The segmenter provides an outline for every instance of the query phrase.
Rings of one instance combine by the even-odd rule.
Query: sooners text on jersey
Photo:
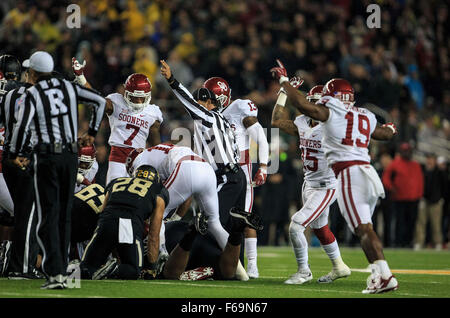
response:
[[[318,124],[312,128],[309,124],[309,118],[304,115],[299,115],[294,121],[299,133],[299,146],[301,153],[305,178],[305,181],[322,183],[320,182],[327,182],[327,184],[333,184],[336,182],[334,174],[332,170],[328,165],[322,145],[322,125]]]

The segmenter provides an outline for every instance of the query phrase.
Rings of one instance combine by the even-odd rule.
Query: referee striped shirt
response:
[[[209,110],[195,101],[193,97],[187,89],[180,83],[176,79],[170,86],[174,93],[184,106],[187,111],[194,120],[194,151],[201,156],[208,162],[209,162],[215,171],[234,165],[238,165],[240,153],[236,142],[234,133],[229,123],[220,112],[214,110]]]
[[[23,83],[21,87],[16,88],[6,93],[2,98],[0,105],[0,127],[5,127],[5,138],[4,142],[5,150],[7,150],[11,140],[13,127],[17,121],[19,109],[19,101],[21,96],[25,94],[27,88],[31,86],[31,84],[25,84]],[[28,133],[24,146],[29,145],[30,141],[31,133]]]
[[[94,91],[63,79],[59,79],[48,76],[41,76],[36,84],[27,90],[26,94],[19,100],[19,111],[18,120],[14,127],[10,145],[10,153],[15,154],[19,153],[24,145],[25,137],[27,130],[30,129],[32,133],[32,145],[44,144],[69,143],[76,142],[78,133],[78,103],[92,104],[95,108],[90,121],[88,135],[95,136],[100,126],[105,108],[106,100],[100,95]]]

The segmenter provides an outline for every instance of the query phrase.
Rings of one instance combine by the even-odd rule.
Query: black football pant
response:
[[[36,209],[38,216],[37,235],[37,239],[43,254],[42,269],[47,276],[66,275],[71,234],[71,211],[74,194],[74,190],[78,165],[78,159],[77,154],[67,150],[62,150],[62,153],[42,153],[34,154],[34,177],[36,201]]]
[[[135,280],[139,278],[143,263],[142,231],[137,230],[137,227],[132,219],[133,232],[134,234],[133,243],[119,243],[119,217],[116,215],[102,215],[99,219],[97,227],[92,237],[85,250],[82,261],[80,265],[82,279],[90,279],[96,270],[106,263],[108,255],[115,249],[120,259],[120,263],[117,274],[114,278],[123,279]]]
[[[229,172],[222,176],[222,178],[227,181],[221,187],[218,193],[220,221],[225,230],[230,233],[232,224],[230,214],[230,209],[234,207],[244,210],[245,208],[246,191],[247,183],[246,177],[240,165],[237,173]],[[242,247],[240,258],[242,264],[244,264],[244,250]],[[241,245],[244,246],[244,237]]]
[[[39,248],[36,238],[37,215],[35,205],[35,200],[33,180],[32,161],[26,170],[22,170],[7,160],[5,155],[3,162],[3,174],[14,204],[14,229],[12,238],[11,255],[7,272],[28,273],[30,268],[35,267]]]

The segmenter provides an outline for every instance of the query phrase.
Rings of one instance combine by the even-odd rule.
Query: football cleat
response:
[[[292,275],[290,275],[292,276],[283,283],[285,284],[303,284],[313,279],[313,276],[310,270],[311,269],[303,269],[305,270],[300,270]]]
[[[55,276],[50,276],[48,280],[39,288],[44,289],[65,289],[67,288],[67,284],[66,283],[67,277],[62,275],[57,275]]]
[[[184,272],[180,275],[179,280],[187,281],[191,281],[204,280],[210,278],[214,275],[214,271],[212,267],[200,267],[190,270]]]
[[[249,277],[249,278],[254,279],[259,278],[259,272],[257,267],[256,264],[252,263],[248,263],[247,266],[247,273]]]
[[[10,258],[11,246],[12,241],[9,241],[5,240],[0,243],[0,277],[6,276],[6,272],[9,262]]]
[[[375,266],[372,266],[372,271],[371,275],[367,279],[367,288],[361,292],[364,294],[375,294],[393,291],[398,289],[398,283],[395,277],[392,275],[387,279],[383,279],[381,275]]]
[[[194,224],[196,230],[199,234],[204,235],[208,232],[208,218],[203,211],[198,211],[200,212],[196,213],[193,220]]]
[[[234,207],[230,209],[230,215],[235,218],[243,220],[247,225],[254,229],[258,231],[262,230],[264,227],[262,223],[262,221],[259,215],[255,213],[250,213],[239,209],[235,207]]]
[[[235,275],[238,280],[244,281],[248,281],[249,279],[249,277],[242,264],[240,260],[238,260],[237,268],[236,269],[236,273]]]
[[[338,268],[333,268],[331,272],[325,275],[320,277],[317,281],[319,283],[330,283],[337,279],[342,278],[344,278],[350,276],[351,272],[350,268],[347,265],[343,264],[346,266],[341,266]]]
[[[93,274],[92,277],[93,280],[100,280],[108,278],[114,275],[117,271],[119,266],[118,261],[116,258],[111,258],[113,259],[108,260],[106,264],[104,265]]]

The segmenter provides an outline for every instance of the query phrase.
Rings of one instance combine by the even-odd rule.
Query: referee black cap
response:
[[[211,100],[213,103],[216,102],[216,97],[214,93],[210,90],[206,88],[202,87],[193,92],[193,96],[196,101],[204,101]]]

